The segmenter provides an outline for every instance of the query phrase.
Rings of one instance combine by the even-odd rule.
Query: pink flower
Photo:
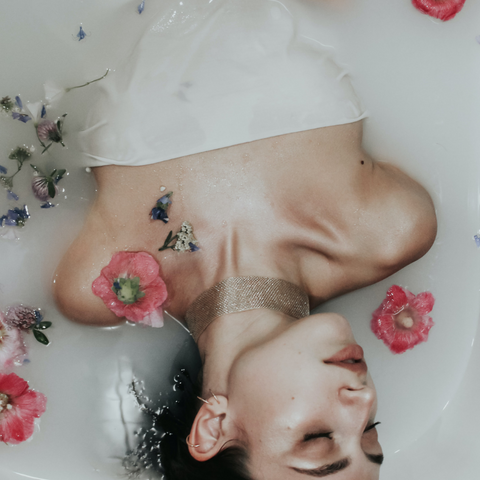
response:
[[[432,310],[435,301],[433,295],[429,292],[425,292],[421,293],[416,296],[409,291],[397,285],[393,285],[388,291],[386,297],[380,306],[372,313],[371,328],[373,333],[387,345],[393,353],[402,353],[418,344],[427,340],[429,331],[434,324],[430,316],[426,315]]]
[[[103,268],[100,275],[92,284],[92,290],[95,295],[100,297],[108,308],[119,317],[124,317],[131,321],[138,322],[155,327],[163,327],[163,313],[161,308],[167,297],[166,285],[159,275],[159,265],[153,257],[145,252],[119,252],[114,254],[108,266]]]
[[[50,120],[44,119],[39,124],[37,128],[37,134],[39,139],[43,141],[52,141],[58,143],[60,143],[62,139],[61,133],[58,128],[56,123]]]
[[[21,333],[17,328],[9,328],[6,324],[6,320],[2,312],[0,312],[0,372],[6,371],[14,366],[22,363],[26,355],[26,347],[23,341]]]
[[[34,424],[35,418],[39,418],[45,411],[46,407],[46,397],[41,393],[30,390],[27,382],[13,373],[7,375],[0,373],[0,441],[12,444],[17,444],[26,440],[32,436],[34,429]]]
[[[438,19],[445,21],[452,19],[463,7],[465,0],[412,0],[412,4],[419,10],[424,13]]]

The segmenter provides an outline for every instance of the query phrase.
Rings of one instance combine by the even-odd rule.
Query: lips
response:
[[[331,364],[343,368],[347,369],[356,373],[362,374],[366,374],[367,370],[367,366],[364,359],[364,353],[362,347],[356,344],[352,344],[347,346],[338,352],[330,358],[324,361],[325,364]]]

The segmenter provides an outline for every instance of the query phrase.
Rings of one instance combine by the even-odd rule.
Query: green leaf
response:
[[[55,169],[51,172],[50,177],[53,177],[57,171],[57,169]]]
[[[41,343],[45,345],[47,345],[50,343],[48,339],[43,333],[38,330],[33,330],[33,334],[34,334],[36,340]]]
[[[47,185],[48,185],[48,194],[52,199],[54,198],[56,193],[55,188],[53,181],[49,181]]]
[[[41,173],[40,169],[35,165],[31,164],[29,165],[33,168],[32,169],[39,173]]]
[[[47,329],[52,326],[52,322],[48,321],[44,321],[34,325],[33,328],[35,330],[43,330]]]

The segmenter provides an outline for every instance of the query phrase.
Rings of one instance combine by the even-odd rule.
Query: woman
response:
[[[426,254],[436,234],[435,214],[429,195],[420,185],[392,165],[376,162],[362,148],[362,122],[365,114],[347,78],[318,45],[300,36],[290,12],[280,3],[269,0],[252,2],[191,0],[160,5],[152,23],[122,67],[102,84],[87,126],[82,134],[83,150],[94,169],[99,194],[84,227],[58,267],[53,289],[60,309],[69,318],[87,324],[112,325],[122,321],[92,292],[92,284],[117,251],[146,252],[156,258],[168,291],[168,312],[187,323],[198,345],[203,364],[203,379],[199,403],[183,437],[176,442],[178,452],[167,460],[167,478],[235,478],[290,479],[337,474],[338,478],[377,479],[381,454],[374,426],[376,395],[362,356],[346,320],[335,314],[307,315],[310,310],[331,298],[379,281]],[[166,249],[169,231],[179,232],[184,221],[190,222],[200,250],[182,253]],[[149,213],[163,190],[173,192],[168,210],[169,224],[150,220]]]

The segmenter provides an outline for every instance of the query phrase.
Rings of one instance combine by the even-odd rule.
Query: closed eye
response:
[[[310,433],[305,435],[303,439],[304,443],[314,439],[320,438],[324,438],[333,439],[332,434],[334,433],[332,432],[317,432],[313,433]],[[382,422],[376,422],[366,427],[363,433],[365,433],[373,429]]]

